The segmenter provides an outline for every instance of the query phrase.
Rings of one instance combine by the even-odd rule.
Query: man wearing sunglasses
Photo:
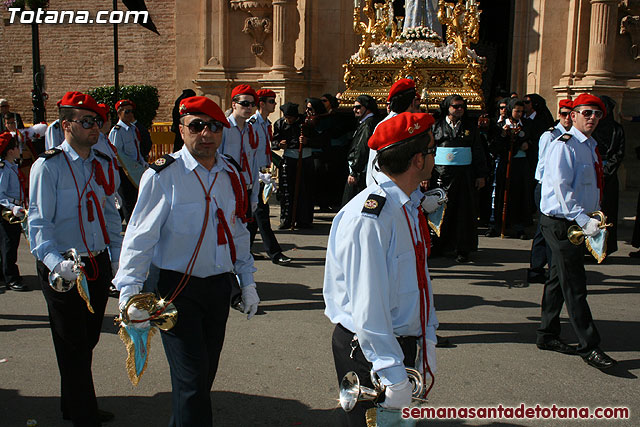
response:
[[[77,92],[68,92],[59,103],[60,124],[66,138],[60,146],[46,151],[33,165],[30,176],[29,233],[31,250],[37,261],[37,272],[49,313],[49,319],[61,380],[61,406],[63,418],[72,420],[75,426],[98,426],[112,418],[113,414],[98,410],[91,370],[93,349],[99,341],[112,273],[112,260],[117,263],[121,247],[121,219],[115,207],[115,188],[109,179],[110,157],[94,148],[102,124],[101,109],[91,96]],[[66,292],[57,292],[49,285],[49,273],[53,272],[68,282],[77,280],[79,271],[73,261],[62,255],[71,248],[75,248],[81,257],[91,311],[78,291],[77,286]]]
[[[606,369],[617,363],[599,348],[600,337],[587,302],[586,275],[584,267],[584,245],[574,245],[568,240],[567,233],[569,227],[574,224],[580,225],[586,236],[596,237],[601,232],[598,219],[590,218],[589,213],[599,210],[603,183],[602,162],[596,149],[597,143],[591,136],[606,111],[601,98],[588,94],[581,94],[574,100],[571,115],[573,126],[570,130],[549,144],[545,159],[540,207],[541,213],[540,226],[544,237],[552,252],[549,277],[545,284],[541,307],[541,323],[537,333],[537,345],[538,349],[580,355],[587,364],[600,369]],[[563,303],[566,304],[567,311],[579,343],[577,349],[562,342],[560,338],[560,315]]]
[[[255,154],[257,161],[257,166],[260,170],[260,177],[258,190],[258,204],[253,216],[254,221],[247,224],[251,237],[251,245],[253,245],[256,235],[259,229],[267,254],[274,264],[283,265],[289,264],[292,259],[284,255],[275,235],[272,230],[270,222],[268,201],[264,201],[262,195],[266,184],[270,183],[271,175],[265,170],[271,166],[271,143],[273,135],[272,125],[267,117],[276,110],[276,93],[268,89],[261,89],[256,92],[259,100],[259,109],[250,119],[253,125],[258,142]]]
[[[140,148],[141,138],[140,133],[134,123],[135,119],[134,111],[136,107],[133,101],[127,99],[123,99],[116,102],[115,107],[119,121],[112,129],[109,135],[110,142],[115,146],[119,160],[119,169],[121,184],[118,191],[122,199],[122,212],[125,219],[128,223],[137,200],[138,188],[140,176],[133,171],[135,170],[144,171],[148,166],[147,162],[145,161]]]
[[[253,127],[248,121],[253,114],[257,104],[258,97],[254,89],[250,85],[243,84],[235,87],[232,91],[232,113],[228,117],[230,127],[224,129],[220,148],[220,152],[233,158],[241,168],[243,179],[249,195],[247,218],[251,218],[258,205],[259,173],[259,162],[257,154],[258,142]]]
[[[180,119],[179,128],[184,144],[180,151],[159,158],[141,178],[139,197],[124,238],[120,268],[113,282],[120,291],[119,305],[122,310],[131,296],[141,292],[150,267],[157,272],[157,293],[165,298],[171,298],[178,312],[178,321],[170,331],[160,331],[171,374],[173,412],[169,426],[212,426],[211,391],[224,341],[232,284],[238,276],[242,292],[242,310],[251,318],[257,311],[259,300],[253,275],[255,268],[249,249],[249,234],[244,223],[243,201],[244,197],[237,168],[218,151],[222,140],[222,130],[230,126],[217,103],[204,96],[184,98],[179,105]],[[144,320],[150,314],[133,306],[128,309],[130,318]],[[182,291],[175,292],[180,283],[186,283]],[[141,322],[138,327],[148,329],[150,325]]]
[[[573,102],[569,99],[564,99],[559,102],[558,122],[541,135],[539,142],[538,162],[535,172],[535,178],[537,182],[534,192],[534,201],[537,212],[540,212],[540,203],[542,179],[544,172],[544,159],[550,142],[554,141],[560,136],[568,131],[572,128],[571,115]],[[532,242],[530,261],[530,266],[527,272],[527,283],[545,283],[548,275],[545,269],[546,265],[550,263],[551,253],[545,241],[540,228],[540,224],[538,219],[537,229]]]

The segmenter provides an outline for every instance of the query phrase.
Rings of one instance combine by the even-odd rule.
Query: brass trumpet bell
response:
[[[10,224],[19,224],[23,223],[27,220],[28,216],[28,211],[25,211],[25,215],[21,217],[18,217],[13,214],[12,210],[2,206],[1,213],[2,218]]]
[[[122,311],[120,317],[115,318],[116,324],[121,322],[127,325],[131,323],[128,313],[128,309],[133,305],[139,309],[149,312],[149,320],[152,326],[155,326],[162,330],[167,331],[173,328],[177,322],[178,316],[178,312],[174,304],[168,302],[163,299],[158,299],[154,293],[140,293],[130,297]]]
[[[347,412],[351,411],[359,401],[374,401],[385,392],[385,387],[375,372],[371,370],[371,379],[374,389],[360,385],[360,381],[358,375],[353,371],[349,371],[342,379],[340,385],[340,406]],[[413,386],[412,395],[412,400],[425,401],[421,397],[424,392],[424,381],[420,372],[415,369],[406,367],[406,371],[409,379]]]
[[[55,272],[51,271],[48,276],[49,282],[50,287],[57,292],[64,293],[69,291],[75,287],[77,283],[77,279],[70,281],[65,280],[62,276]],[[71,248],[62,255],[67,260],[73,260],[76,268],[80,268],[80,256],[75,248]],[[83,274],[78,269],[79,274]]]
[[[567,235],[568,239],[572,244],[576,245],[580,245],[584,242],[585,238],[583,229],[577,225],[573,225],[568,228]],[[596,218],[600,220],[599,228],[602,229],[612,226],[612,224],[607,224],[606,222],[607,218],[602,211],[594,211],[588,215],[592,218]]]

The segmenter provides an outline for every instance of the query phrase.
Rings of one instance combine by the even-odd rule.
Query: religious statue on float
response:
[[[442,39],[442,27],[437,15],[437,0],[405,0],[405,16],[402,30],[403,34],[409,34],[416,31],[416,29],[424,29],[433,31]]]

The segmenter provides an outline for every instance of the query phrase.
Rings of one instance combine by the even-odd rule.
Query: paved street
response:
[[[535,346],[535,331],[539,322],[542,285],[523,285],[531,241],[480,237],[480,250],[472,254],[473,264],[458,265],[449,258],[437,258],[429,261],[440,325],[439,334],[450,338],[455,347],[437,349],[438,373],[430,401],[430,406],[525,405],[591,406],[625,406],[631,408],[631,420],[579,422],[575,425],[639,426],[640,402],[640,270],[638,260],[627,257],[637,192],[625,192],[621,205],[620,249],[602,265],[587,263],[591,309],[602,337],[602,348],[621,363],[606,374],[588,366],[578,357],[540,351]],[[322,281],[327,236],[333,214],[318,214],[314,230],[275,232],[287,254],[296,260],[290,267],[275,266],[268,260],[256,260],[258,289],[263,302],[257,316],[248,322],[243,314],[232,312],[228,324],[226,341],[212,395],[215,425],[234,426],[334,426],[338,393],[330,346],[333,327],[323,314]],[[59,376],[49,329],[46,306],[35,277],[35,262],[22,241],[19,259],[22,275],[32,291],[24,293],[8,291],[0,296],[0,358],[7,361],[0,364],[0,426],[22,426],[32,417],[43,427],[71,426],[61,420],[59,409]],[[170,413],[170,383],[168,367],[159,335],[153,339],[149,365],[138,387],[131,386],[124,368],[125,351],[113,325],[118,300],[110,299],[99,345],[94,352],[93,373],[100,407],[115,413],[117,418],[108,426],[166,426]],[[567,425],[566,421],[495,420],[491,421],[448,421],[441,424],[460,425]],[[563,338],[575,344],[575,336],[564,312],[563,317]],[[277,209],[272,208],[272,222],[275,228]]]

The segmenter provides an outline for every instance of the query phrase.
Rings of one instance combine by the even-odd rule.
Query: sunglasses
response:
[[[500,106],[499,109],[502,110],[506,109],[508,107],[504,106]]]
[[[358,110],[359,110],[364,106],[360,105],[355,105],[354,104],[353,109]]]
[[[531,104],[531,100],[524,100],[523,103],[529,105],[527,104]]]
[[[244,107],[253,107],[256,105],[255,102],[248,101],[244,100],[245,101],[236,101],[236,103]],[[275,104],[275,101],[274,102]]]
[[[127,110],[123,110],[124,115],[125,114],[129,114],[133,113],[134,110],[130,109],[125,109]]]
[[[434,145],[433,147],[428,147],[425,151],[421,152],[426,156],[427,155],[434,155],[436,152],[437,146]]]
[[[221,122],[216,121],[206,122],[200,119],[195,119],[187,125],[191,133],[201,133],[207,127],[212,133],[216,133],[221,132],[224,126]]]
[[[562,117],[566,117],[570,115],[570,112],[565,112],[567,111],[563,112],[561,112],[563,111],[559,112],[559,115]]]
[[[596,110],[584,109],[586,110],[577,111],[586,118],[590,118],[593,114],[597,120],[603,117],[603,112],[600,110]]]
[[[94,125],[94,124],[98,126],[99,129],[103,126],[104,122],[100,117],[94,117],[92,118],[84,118],[81,120],[69,120],[69,122],[80,123],[83,128],[86,129],[91,129]]]
[[[464,108],[464,104],[453,104],[449,106],[453,107],[452,108],[456,109],[460,109]]]
[[[275,99],[268,99],[266,102],[270,104],[276,104],[276,103]]]

